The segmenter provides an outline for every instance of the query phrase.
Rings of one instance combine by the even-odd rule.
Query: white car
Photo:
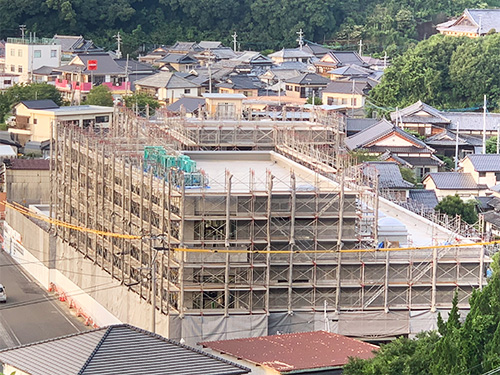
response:
[[[7,296],[5,288],[1,283],[0,285],[0,302],[4,302],[4,304],[7,300]]]

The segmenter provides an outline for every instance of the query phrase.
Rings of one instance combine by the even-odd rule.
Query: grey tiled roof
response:
[[[285,48],[281,50],[268,55],[268,57],[273,58],[273,57],[290,58],[311,58],[315,56],[311,53],[307,51],[298,49],[299,48],[291,49],[285,49]]]
[[[483,128],[483,114],[478,112],[443,112],[442,115],[449,119],[452,123],[448,126],[450,130],[457,130],[458,126],[460,132],[465,131],[478,131],[482,132]],[[500,122],[500,114],[496,113],[487,113],[486,118],[486,131],[496,131],[497,127]]]
[[[425,209],[433,209],[437,206],[438,202],[437,196],[434,190],[417,189],[413,189],[409,191],[409,200],[420,205]]]
[[[353,51],[332,51],[328,52],[335,60],[339,62],[340,65],[348,65],[353,64],[361,66],[365,66],[365,63],[358,53]]]
[[[378,173],[379,179],[379,188],[400,189],[408,189],[414,186],[413,184],[404,180],[402,177],[400,170],[396,162],[364,162],[363,169],[372,167],[376,168]]]
[[[136,85],[158,88],[166,88],[170,89],[179,88],[195,88],[200,86],[186,79],[181,77],[175,73],[169,72],[161,72],[156,74],[148,76],[135,82]]]
[[[355,94],[362,95],[366,94],[371,87],[364,81],[331,81],[322,92],[331,93],[353,94],[353,90]]]
[[[303,85],[323,85],[326,87],[331,81],[330,79],[326,78],[315,73],[306,73],[299,76],[288,79],[284,82],[289,83],[291,83]]]
[[[363,130],[373,125],[378,122],[378,120],[373,118],[349,118],[349,116],[346,120],[346,127],[348,132],[358,132]]]
[[[0,351],[0,361],[31,375],[136,375],[189,375],[193,374],[202,375],[234,375],[248,373],[249,369],[203,352],[177,343],[154,334],[129,325],[124,324],[107,327],[10,349]]]
[[[495,211],[491,211],[484,213],[483,216],[485,222],[490,223],[498,229],[500,229],[500,213],[499,213]]]
[[[391,120],[393,121],[414,122],[410,120],[414,119],[412,118],[418,119],[419,122],[424,122],[425,119],[427,122],[448,124],[450,121],[445,114],[442,113],[438,110],[433,107],[426,104],[419,100],[415,103],[409,106],[394,112],[391,112]],[[421,112],[422,110],[430,115],[427,119],[423,116],[412,116],[416,113]]]
[[[500,172],[500,154],[473,154],[465,156],[471,161],[474,168],[477,172]]]
[[[394,125],[383,118],[382,120],[360,132],[352,136],[345,139],[345,143],[347,147],[351,150],[362,147],[373,140],[390,133],[394,129]]]
[[[437,188],[441,190],[479,190],[483,188],[483,186],[477,184],[471,174],[467,173],[455,172],[436,172],[434,173],[429,173],[428,175],[424,180],[428,178],[432,179]]]
[[[180,111],[181,107],[182,106],[187,113],[191,113],[197,110],[200,106],[204,106],[205,102],[205,98],[183,97],[178,100],[169,106],[168,105],[167,110],[175,112]]]
[[[188,64],[193,64],[197,63],[197,60],[192,57],[188,54],[174,53],[169,53],[162,58],[157,62],[167,63]]]

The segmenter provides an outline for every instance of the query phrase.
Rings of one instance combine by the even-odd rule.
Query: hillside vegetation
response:
[[[434,1],[430,0],[237,0],[14,0],[0,2],[0,39],[19,35],[18,24],[26,24],[28,32],[36,32],[38,36],[50,37],[55,34],[83,35],[108,48],[113,48],[114,37],[117,31],[121,31],[124,43],[123,47],[126,53],[135,53],[156,44],[171,44],[178,40],[221,40],[232,47],[230,35],[236,31],[241,49],[262,50],[296,46],[296,33],[301,27],[304,31],[306,39],[323,44],[325,42],[346,44],[354,46],[361,38],[368,50],[379,51],[386,49],[392,53],[401,52],[414,44],[417,39],[428,36],[425,32],[419,36],[419,27],[426,22],[441,22],[448,16],[460,14],[464,8],[475,7],[495,6],[494,2],[500,0],[492,0],[487,4],[477,0]]]

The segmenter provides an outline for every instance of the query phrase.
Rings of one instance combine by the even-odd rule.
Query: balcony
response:
[[[71,86],[68,81],[69,80],[62,80],[58,78],[55,81],[55,85],[58,90],[63,91],[69,91],[71,90]]]
[[[120,84],[114,84],[111,82],[105,82],[101,84],[105,86],[107,86],[110,90],[111,92],[122,91],[130,91],[130,82],[124,82]]]
[[[88,93],[92,88],[92,83],[82,82],[71,82],[72,88],[73,90],[78,91],[86,92]]]

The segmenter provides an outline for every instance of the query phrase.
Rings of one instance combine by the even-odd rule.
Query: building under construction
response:
[[[361,337],[383,337],[413,333],[427,327],[437,309],[449,309],[454,291],[458,289],[461,306],[465,308],[472,289],[484,285],[484,255],[482,247],[464,247],[398,252],[360,252],[355,249],[373,248],[377,242],[378,200],[376,178],[349,167],[342,155],[343,124],[341,117],[318,115],[313,123],[233,124],[217,127],[200,122],[187,125],[180,120],[166,118],[152,123],[121,110],[115,114],[111,129],[94,132],[63,124],[54,127],[55,140],[52,161],[51,215],[60,221],[91,230],[55,225],[56,235],[147,301],[155,303],[159,313],[169,316],[171,324],[161,332],[171,337],[204,340],[329,328],[343,334]],[[103,234],[98,231],[131,235],[127,238]]]

